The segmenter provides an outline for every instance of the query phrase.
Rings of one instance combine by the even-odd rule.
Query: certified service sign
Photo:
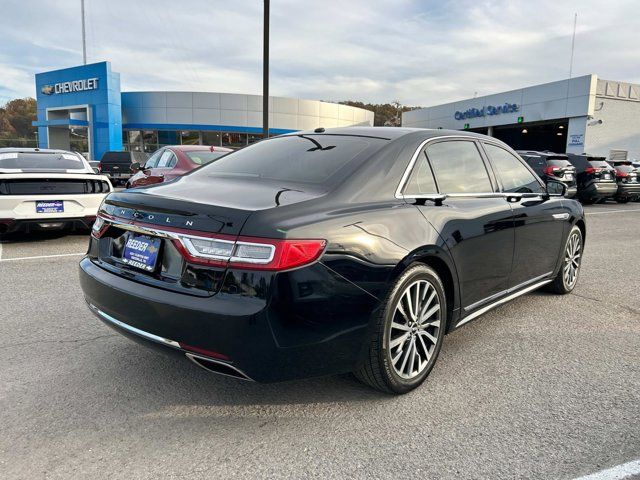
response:
[[[41,87],[41,93],[47,95],[69,93],[86,91],[98,89],[98,79],[97,77],[91,78],[58,83],[51,85],[45,85]]]

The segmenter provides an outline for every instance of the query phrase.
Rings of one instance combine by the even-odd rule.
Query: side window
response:
[[[435,174],[438,187],[440,193],[481,193],[494,192],[483,160],[474,142],[468,141],[446,141],[433,144],[427,148],[426,153]]]
[[[518,158],[503,148],[490,144],[485,143],[484,146],[489,157],[495,168],[497,174],[501,180],[505,192],[516,193],[544,193],[544,189],[540,182],[523,164]]]
[[[419,195],[423,194],[436,193],[437,191],[433,175],[424,151],[423,150],[418,157],[405,188],[404,193],[406,195]]]
[[[167,168],[174,168],[177,163],[177,158],[175,154],[174,153],[171,157],[167,166]]]
[[[155,168],[158,162],[164,151],[165,150],[161,149],[157,151],[146,161],[144,168],[147,169]]]
[[[169,150],[165,150],[160,159],[158,163],[156,168],[169,168],[169,165],[173,158],[174,158],[174,153]]]

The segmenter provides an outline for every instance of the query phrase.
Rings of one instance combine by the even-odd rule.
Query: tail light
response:
[[[627,172],[616,170],[616,176],[619,177],[627,177],[630,175]]]
[[[102,170],[102,166],[100,161],[97,165],[97,168],[100,173]]]
[[[554,175],[560,171],[561,170],[560,167],[556,166],[547,166],[546,168],[545,166],[544,173],[547,175]]]
[[[603,169],[591,167],[587,167],[585,170],[585,173],[590,174],[598,173]]]
[[[206,232],[194,232],[176,228],[164,227],[161,231],[163,236],[167,236],[183,257],[189,262],[206,265],[243,269],[277,271],[289,270],[313,263],[321,256],[327,244],[325,239],[271,239],[256,237],[240,237],[236,239],[232,236],[211,234]],[[109,220],[98,216],[92,227],[92,237],[101,238],[110,226]],[[156,229],[153,225],[135,223],[142,226]]]
[[[326,241],[321,239],[290,240],[257,238],[251,237],[240,237],[235,241],[230,241],[225,239],[200,237],[179,234],[174,241],[174,245],[189,262],[221,266],[231,265],[235,268],[259,270],[278,271],[294,269],[314,262],[320,257],[326,245]]]

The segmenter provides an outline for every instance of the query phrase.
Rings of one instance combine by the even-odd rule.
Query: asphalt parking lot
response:
[[[0,245],[0,426],[0,470],[2,478],[125,478],[129,479],[186,478],[545,478],[572,479],[640,458],[640,281],[638,257],[640,250],[640,203],[612,204],[587,206],[588,231],[581,278],[574,294],[562,297],[541,293],[528,294],[481,317],[447,337],[438,363],[422,388],[402,397],[385,396],[360,384],[349,375],[266,385],[250,383],[212,375],[185,361],[174,360],[138,346],[101,324],[86,309],[77,280],[77,263],[87,244],[87,235],[18,237]]]

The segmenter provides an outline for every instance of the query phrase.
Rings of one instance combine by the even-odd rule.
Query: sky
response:
[[[536,0],[520,1],[484,0],[433,1],[429,0],[271,0],[271,95],[336,101],[343,100],[384,103],[396,100],[407,106],[429,106],[567,78],[569,70],[574,13],[578,15],[572,76],[594,73],[601,78],[640,83],[640,18],[637,0],[581,1]],[[109,60],[113,70],[121,73],[122,90],[211,91],[258,94],[262,93],[262,0],[85,0],[88,63]],[[34,73],[82,64],[80,0],[2,0],[2,41],[0,45],[0,104],[17,97],[35,96]]]

